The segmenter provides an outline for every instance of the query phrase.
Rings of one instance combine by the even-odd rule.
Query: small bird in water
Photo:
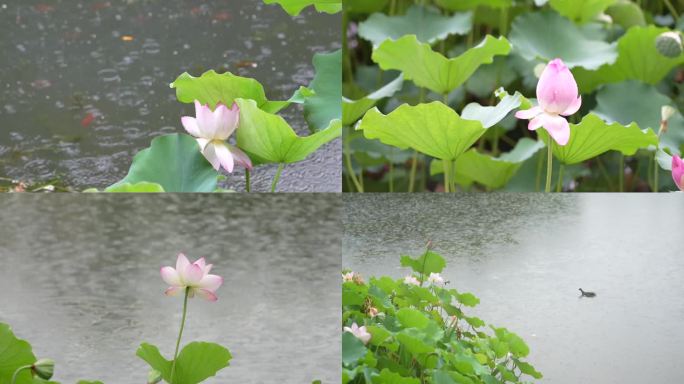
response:
[[[581,288],[579,288],[580,293],[581,291],[581,296],[579,297],[595,297],[597,296],[595,292],[585,291]]]

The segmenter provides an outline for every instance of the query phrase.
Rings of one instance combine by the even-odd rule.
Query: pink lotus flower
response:
[[[359,327],[356,323],[353,323],[351,327],[345,327],[343,328],[345,332],[349,332],[364,343],[364,346],[366,343],[367,345],[370,340],[372,336],[371,334],[367,332],[366,327],[364,326]]]
[[[553,59],[544,69],[537,85],[536,92],[539,105],[527,110],[518,111],[515,115],[517,118],[531,120],[528,125],[528,129],[533,131],[543,126],[553,139],[561,146],[566,145],[570,136],[570,128],[568,122],[563,116],[568,116],[577,112],[581,105],[581,98],[578,94],[578,86],[571,72],[560,59]]]
[[[195,294],[209,301],[216,301],[217,297],[215,293],[218,288],[222,285],[223,281],[221,276],[209,274],[213,264],[206,264],[203,257],[191,264],[185,255],[180,253],[177,259],[176,268],[166,266],[161,268],[161,277],[170,287],[164,292],[168,296],[175,296],[188,290],[188,297],[194,297]]]
[[[343,281],[344,282],[349,282],[353,281],[355,276],[354,272],[347,272],[347,273],[342,275]]]
[[[219,103],[213,112],[208,105],[201,105],[199,101],[195,100],[196,117],[184,116],[181,119],[183,125],[187,132],[196,138],[202,153],[217,171],[222,166],[227,172],[231,173],[236,162],[248,169],[252,170],[252,163],[248,156],[238,148],[225,142],[237,128],[239,123],[239,108],[235,102],[230,110],[224,105]]]
[[[419,280],[415,277],[411,275],[409,275],[404,278],[404,283],[408,285],[414,285],[419,286],[421,285]]]
[[[675,155],[672,158],[672,176],[677,186],[680,190],[684,191],[684,161],[679,156]]]
[[[445,281],[442,276],[438,273],[430,273],[430,274],[427,280],[428,280],[429,283],[433,285],[444,285],[445,283]]]

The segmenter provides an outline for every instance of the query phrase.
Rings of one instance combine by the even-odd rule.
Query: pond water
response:
[[[138,196],[120,199],[107,196],[7,195],[0,197],[0,261],[7,267],[0,268],[0,322],[9,323],[19,337],[29,340],[37,356],[53,358],[57,362],[55,379],[64,383],[75,383],[77,379],[97,379],[107,383],[136,384],[145,380],[149,368],[134,353],[141,342],[155,343],[166,357],[172,356],[181,316],[182,298],[163,296],[166,286],[159,276],[160,266],[175,265],[176,254],[183,250],[192,260],[203,256],[214,265],[214,273],[224,276],[224,285],[218,289],[219,300],[213,304],[199,299],[190,300],[183,343],[198,340],[217,342],[229,348],[233,356],[230,366],[206,383],[280,383],[305,384],[319,378],[325,383],[340,383],[340,299],[339,279],[341,243],[339,195],[324,195]]]
[[[0,0],[0,120],[0,177],[36,182],[58,179],[78,190],[90,187],[106,187],[125,176],[135,153],[148,146],[153,138],[166,133],[184,132],[179,117],[194,114],[194,106],[177,102],[169,84],[185,70],[196,76],[209,69],[224,70],[260,80],[271,100],[285,100],[301,85],[308,85],[314,74],[311,60],[314,53],[339,49],[340,15],[321,14],[309,10],[293,19],[277,5],[263,5],[261,0],[223,0],[201,1],[162,0],[91,1],[66,0],[45,2]],[[341,191],[341,145],[339,139],[328,144],[303,162],[286,166],[279,186],[280,191]],[[255,190],[268,190],[276,166],[257,169],[252,180]],[[298,106],[292,106],[282,114],[300,134],[309,134]],[[236,172],[226,186],[244,190],[244,173]]]
[[[399,256],[403,254],[419,255],[428,239],[432,239],[438,252],[447,258],[447,267],[443,274],[457,290],[472,292],[481,299],[481,304],[469,312],[497,326],[504,326],[517,333],[531,346],[530,362],[545,375],[544,383],[673,383],[681,381],[681,367],[677,357],[684,342],[684,263],[681,232],[684,227],[684,193],[656,195],[597,194],[544,196],[537,194],[440,195],[366,195],[344,196],[343,267],[357,271],[366,277],[388,274],[398,278],[409,273],[400,267]],[[596,299],[579,298],[579,287],[598,292]]]

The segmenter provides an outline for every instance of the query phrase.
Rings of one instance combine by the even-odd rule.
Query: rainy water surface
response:
[[[340,255],[340,199],[337,195],[241,196],[135,196],[124,200],[108,196],[7,195],[0,197],[0,263],[13,267],[0,269],[0,322],[9,323],[18,336],[31,342],[36,356],[53,358],[57,363],[55,380],[73,384],[79,379],[96,379],[108,383],[134,384],[145,382],[148,366],[134,354],[141,341],[157,345],[165,356],[172,356],[181,316],[182,298],[164,296],[165,285],[159,275],[160,266],[173,265],[180,250],[193,259],[204,256],[214,265],[213,272],[224,277],[224,284],[218,291],[219,300],[213,304],[199,299],[191,299],[183,342],[198,340],[216,342],[228,347],[233,356],[230,366],[206,383],[272,383],[305,384],[319,378],[325,383],[340,383],[339,287]]]
[[[387,274],[399,278],[409,273],[399,265],[399,256],[403,254],[419,255],[428,239],[432,239],[438,252],[448,259],[445,276],[457,290],[474,292],[481,300],[481,304],[469,312],[493,324],[506,327],[522,336],[531,348],[530,360],[545,376],[541,382],[557,384],[582,383],[675,383],[681,381],[681,365],[677,357],[684,342],[684,261],[682,257],[681,232],[684,227],[684,195],[675,193],[666,195],[568,195],[542,196],[538,194],[447,195],[368,195],[344,196],[343,267],[358,271],[366,277]],[[592,299],[578,297],[580,287],[597,292],[598,296]]]
[[[261,0],[223,0],[201,1],[159,0],[94,1],[61,0],[45,2],[0,0],[0,160],[0,177],[32,182],[44,182],[56,179],[76,189],[108,186],[125,176],[133,156],[159,135],[184,131],[179,121],[182,115],[194,115],[193,106],[176,102],[174,90],[168,85],[185,70],[196,76],[210,69],[256,78],[265,86],[268,97],[273,100],[285,100],[301,85],[308,85],[314,74],[311,62],[314,53],[335,50],[339,44],[339,16],[307,11],[293,19],[278,6],[263,4]],[[286,166],[279,186],[280,191],[340,191],[340,140],[328,144],[304,162]],[[260,167],[252,177],[255,190],[268,190],[276,167]],[[300,135],[309,133],[296,105],[282,113]],[[243,173],[237,172],[229,180],[227,186],[243,190]]]

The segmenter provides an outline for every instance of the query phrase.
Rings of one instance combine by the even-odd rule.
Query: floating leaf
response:
[[[29,343],[16,337],[13,333],[9,325],[0,323],[0,383],[10,383],[14,372],[19,368],[24,366],[33,364],[36,360]],[[25,370],[18,375],[16,384],[28,384],[33,383],[30,372],[31,371]]]
[[[358,100],[350,100],[346,98],[343,98],[342,111],[342,120],[344,125],[350,125],[354,123],[369,109],[376,105],[379,100],[393,96],[397,91],[401,90],[403,83],[403,75],[399,75],[398,77],[374,92]]]
[[[488,35],[480,44],[468,50],[456,58],[448,59],[439,53],[432,50],[429,44],[419,42],[415,35],[408,35],[396,40],[388,40],[382,43],[378,48],[373,51],[372,58],[383,70],[396,69],[403,72],[405,79],[411,80],[419,86],[427,88],[439,94],[446,94],[463,84],[477,69],[480,65],[493,62],[494,55],[508,55],[511,46],[504,36],[497,38]]]
[[[414,106],[404,104],[385,116],[376,108],[369,110],[356,128],[363,131],[365,137],[369,139],[379,139],[382,143],[404,149],[410,148],[439,159],[448,160],[454,160],[469,148],[486,130],[479,121],[475,121],[463,119],[453,110],[440,102],[434,102],[427,104],[421,104]]]
[[[395,16],[387,16],[381,13],[375,13],[359,24],[358,31],[359,36],[371,42],[375,47],[387,39],[397,39],[405,35],[416,35],[418,41],[431,44],[446,38],[451,34],[460,35],[468,34],[472,27],[472,12],[457,13],[452,16],[444,16],[436,9],[414,5],[409,8],[405,15]]]
[[[318,53],[314,55],[313,62],[315,70],[315,75],[310,85],[315,94],[304,101],[304,115],[312,131],[319,131],[328,127],[333,120],[340,120],[342,116],[341,106],[342,88],[342,51],[338,50],[332,53]]]
[[[539,59],[547,61],[560,57],[569,68],[582,67],[589,69],[597,69],[602,65],[615,62],[617,58],[616,46],[597,39],[591,39],[573,23],[554,12],[545,11],[539,12],[526,13],[516,17],[513,23],[510,38],[511,42],[515,47],[516,51],[528,60]]]
[[[180,384],[196,384],[201,382],[210,377],[215,376],[218,371],[228,366],[232,357],[229,351],[222,346],[214,343],[202,342],[192,342],[183,347],[176,360],[176,365],[173,379],[173,383]],[[154,369],[160,372],[163,378],[166,382],[171,382],[172,361],[166,360],[160,353],[157,347],[146,343],[142,343],[135,354],[148,363]]]
[[[646,27],[632,27],[617,41],[618,57],[613,64],[601,66],[597,71],[588,71],[578,67],[573,71],[582,94],[591,92],[599,86],[603,84],[620,82],[626,80],[637,80],[650,84],[657,84],[674,68],[684,63],[684,55],[674,58],[668,58],[658,53],[655,44],[656,37],[669,29],[650,26]]]
[[[628,156],[632,155],[639,149],[657,145],[658,137],[652,130],[648,129],[643,131],[635,124],[624,126],[618,123],[608,124],[601,119],[598,115],[591,113],[584,117],[579,124],[570,124],[571,132],[569,142],[564,146],[560,146],[552,139],[553,152],[556,158],[566,164],[573,164],[582,162],[612,150],[620,152]],[[537,131],[544,142],[548,142],[549,137],[545,130],[541,129]]]
[[[655,86],[632,81],[626,81],[619,83],[606,85],[599,90],[596,95],[597,106],[594,112],[609,123],[616,122],[625,125],[634,122],[642,129],[649,128],[656,132],[660,129],[661,117],[661,107],[666,105],[674,106],[674,102],[669,98],[658,91]],[[669,120],[667,132],[660,136],[660,147],[667,147],[679,155],[682,144],[684,146],[684,117],[677,111],[674,116]]]
[[[287,101],[268,101],[263,87],[256,79],[242,77],[229,73],[218,74],[213,69],[204,73],[199,77],[194,77],[186,72],[180,75],[169,87],[176,89],[176,96],[179,102],[192,103],[196,100],[203,104],[207,104],[213,109],[220,102],[225,105],[230,106],[238,98],[254,100],[260,108],[273,114],[293,103],[302,103],[310,93],[306,88],[302,87]]]
[[[436,0],[436,3],[442,7],[453,11],[472,10],[478,7],[483,6],[494,8],[506,8],[511,7],[513,3],[512,0]]]
[[[342,0],[263,0],[267,4],[272,4],[277,3],[288,13],[292,16],[296,16],[306,7],[313,5],[317,11],[333,14],[342,11]]]
[[[237,145],[250,156],[253,164],[274,163],[291,163],[303,160],[321,146],[341,135],[341,120],[331,121],[331,126],[306,137],[299,137],[288,123],[281,117],[259,109],[254,100],[236,99],[240,109],[240,126],[237,131]]]
[[[517,143],[514,149],[510,152],[504,154],[497,158],[479,152],[473,148],[466,152],[456,160],[455,179],[457,183],[466,186],[476,182],[489,188],[496,189],[504,187],[511,179],[522,165],[522,163],[530,158],[546,145],[542,142],[533,140],[528,138],[522,138]],[[432,161],[430,168],[431,175],[443,173],[443,162]]]
[[[593,20],[608,7],[616,2],[616,0],[550,0],[550,6],[562,15],[573,21],[583,24]]]
[[[197,141],[189,135],[181,134],[170,134],[153,139],[150,147],[141,151],[136,154],[126,177],[108,188],[118,190],[125,187],[125,183],[135,185],[143,182],[161,185],[165,192],[213,192],[216,188],[219,174],[211,165],[201,153]]]

